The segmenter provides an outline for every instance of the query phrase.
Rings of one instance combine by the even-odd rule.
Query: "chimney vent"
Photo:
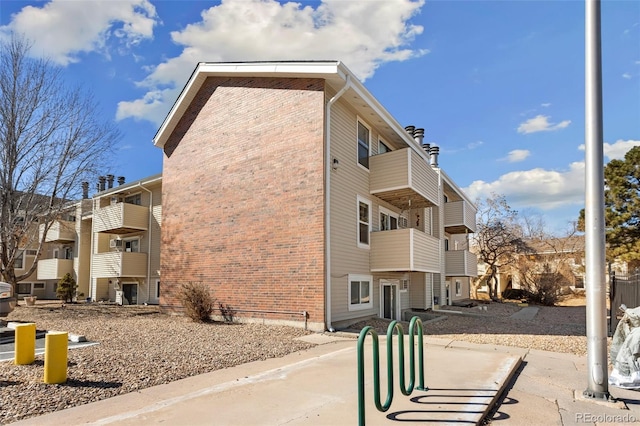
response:
[[[108,189],[114,188],[113,187],[114,180],[114,176],[113,174],[109,174],[105,177],[107,178]]]
[[[438,167],[438,163],[439,147],[435,146],[434,146],[430,148],[430,162],[431,166],[436,167]]]
[[[414,138],[416,142],[420,145],[422,145],[424,137],[424,129],[422,128],[418,128],[414,130],[413,135]]]
[[[99,192],[101,192],[105,190],[106,177],[105,176],[101,176],[99,177],[99,181],[98,188]]]
[[[119,176],[117,179],[117,181],[119,186],[124,184],[125,182],[125,177],[123,176]]]
[[[90,182],[84,181],[81,183],[82,189],[82,199],[88,199],[89,183]]]
[[[422,145],[422,147],[424,151],[427,155],[430,162],[430,149],[431,151],[430,143],[426,142],[423,142]]]
[[[415,126],[411,125],[405,127],[405,131],[412,137],[413,137],[415,129]]]

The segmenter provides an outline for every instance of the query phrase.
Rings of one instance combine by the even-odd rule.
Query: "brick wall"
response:
[[[180,283],[192,281],[208,283],[215,298],[236,310],[238,317],[305,324],[301,312],[307,311],[310,328],[321,328],[324,321],[324,223],[323,192],[324,182],[323,149],[324,81],[317,79],[236,78],[208,78],[165,145],[163,173],[163,215],[161,265],[162,288],[160,304],[165,311],[180,311],[177,293]]]

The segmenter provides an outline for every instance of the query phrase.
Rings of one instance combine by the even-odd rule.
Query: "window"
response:
[[[371,229],[371,206],[369,201],[358,197],[358,247],[369,248],[369,236]]]
[[[44,290],[45,288],[45,283],[34,283],[33,285],[33,289],[36,290]]]
[[[407,279],[403,279],[401,280],[400,281],[400,290],[401,292],[405,292],[408,291],[409,287],[409,280]]]
[[[160,280],[157,280],[156,283],[156,298],[160,299]]]
[[[369,167],[369,158],[370,150],[369,152],[370,142],[369,144],[370,133],[369,129],[363,124],[359,120],[357,124],[358,142],[358,163],[364,167],[368,169]]]
[[[373,306],[372,299],[372,277],[367,275],[349,275],[349,296],[350,294],[349,310],[369,309]]]
[[[14,268],[17,269],[23,269],[24,267],[24,260],[23,262],[24,256],[24,252],[23,252],[15,259],[14,264]]]
[[[29,249],[27,250],[25,250],[27,256],[35,256],[37,254],[37,250]]]
[[[444,241],[445,251],[448,251],[449,249],[449,240],[447,237]]]
[[[378,153],[381,154],[388,152],[392,151],[391,150],[381,139],[379,142],[378,149]]]
[[[31,283],[18,283],[18,289],[17,287],[18,293],[19,294],[31,294]]]
[[[137,238],[133,239],[124,240],[123,243],[125,250],[125,252],[139,252],[139,240],[140,239]]]
[[[124,202],[126,203],[138,205],[141,205],[141,193],[136,193],[138,194],[131,195],[124,198]]]
[[[63,253],[64,259],[73,259],[73,248],[71,247],[64,247],[63,249]]]
[[[398,229],[398,215],[380,206],[380,230],[382,231],[389,230]]]
[[[457,280],[455,282],[455,292],[456,296],[461,296],[461,282]]]

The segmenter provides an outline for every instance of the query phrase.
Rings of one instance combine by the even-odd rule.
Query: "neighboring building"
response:
[[[153,141],[164,153],[162,192],[163,222],[160,270],[163,282],[160,304],[163,311],[181,311],[178,295],[181,282],[202,282],[209,285],[216,300],[232,307],[238,320],[276,322],[322,330],[338,328],[368,317],[402,319],[402,313],[412,309],[423,310],[469,297],[469,282],[477,273],[477,258],[468,251],[468,233],[475,232],[475,206],[438,165],[439,148],[423,144],[423,129],[402,128],[342,63],[336,61],[308,62],[199,63]]]
[[[585,264],[585,241],[584,236],[572,236],[568,237],[556,237],[528,239],[524,241],[528,248],[527,252],[517,256],[520,258],[525,257],[527,269],[535,275],[545,275],[545,267],[549,268],[553,273],[557,273],[560,277],[558,283],[562,292],[584,288]],[[521,285],[518,267],[523,263],[518,261],[500,269],[498,274],[497,297],[501,297],[502,293],[508,289],[520,289]],[[486,280],[479,284],[479,292],[488,292]],[[486,272],[486,265],[481,263],[478,267],[481,277]]]
[[[161,188],[161,176],[157,175],[126,184],[123,177],[118,178],[118,185],[114,186],[114,175],[102,176],[97,186],[97,192],[92,198],[88,198],[88,183],[83,184],[83,199],[69,204],[69,208],[48,230],[35,274],[18,284],[18,296],[36,295],[40,299],[55,299],[57,283],[67,272],[72,275],[78,286],[76,294],[79,300],[111,301],[123,304],[157,304],[159,300],[159,272],[161,208],[162,199]],[[23,257],[27,260],[24,269],[34,260],[35,250],[25,250]],[[41,225],[40,236],[44,230]]]

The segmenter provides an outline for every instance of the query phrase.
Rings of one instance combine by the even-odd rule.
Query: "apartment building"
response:
[[[18,297],[34,295],[41,299],[55,299],[57,283],[68,272],[76,279],[78,300],[109,301],[121,304],[157,304],[159,300],[160,283],[159,276],[161,205],[161,175],[156,175],[126,184],[123,177],[118,177],[116,184],[114,175],[101,176],[96,186],[96,194],[89,198],[89,183],[83,182],[83,199],[68,204],[68,208],[50,227],[44,237],[44,225],[40,225],[40,238],[45,238],[35,274],[18,284]],[[34,262],[36,250],[25,249],[19,263],[18,272]]]
[[[340,61],[295,62],[199,63],[155,137],[154,144],[163,150],[161,276],[164,283],[159,305],[167,312],[181,311],[178,295],[181,282],[204,282],[218,301],[232,307],[238,320],[285,323],[315,330],[332,330],[369,317],[401,319],[405,311],[432,309],[460,298],[469,298],[469,279],[477,275],[477,258],[468,251],[468,234],[475,231],[475,206],[439,165],[439,149],[424,142],[424,131],[411,126],[403,128]]]

